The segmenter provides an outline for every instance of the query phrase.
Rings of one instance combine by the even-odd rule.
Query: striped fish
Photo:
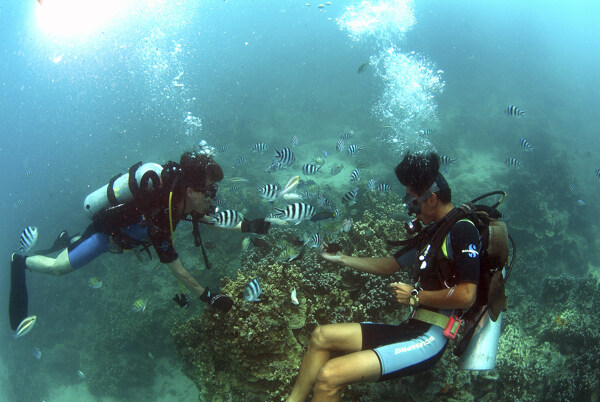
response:
[[[314,234],[310,236],[306,236],[305,240],[304,241],[304,245],[316,248],[320,248],[322,244],[323,240],[322,236],[318,233],[314,233]]]
[[[523,166],[521,162],[515,158],[511,157],[505,161],[505,164],[509,167],[520,168]]]
[[[294,163],[295,159],[294,155],[291,149],[287,148],[284,148],[280,151],[276,149],[276,153],[275,158],[278,162],[285,166],[286,166],[290,165]]]
[[[360,169],[356,168],[351,172],[350,182],[356,182],[360,181]]]
[[[343,133],[340,138],[342,141],[346,141],[350,139],[351,138],[353,134],[351,133]]]
[[[363,149],[362,145],[352,144],[347,149],[347,154],[351,156],[353,156]]]
[[[534,149],[531,145],[526,138],[521,138],[519,141],[519,145],[521,149],[522,150],[526,152],[532,152]]]
[[[452,158],[446,155],[441,155],[440,157],[440,161],[444,166],[448,166],[451,164],[455,163],[455,160]]]
[[[298,144],[298,140],[296,135],[295,134],[292,138],[291,143],[293,147],[296,147]]]
[[[513,105],[509,105],[505,110],[505,114],[508,116],[520,118],[521,117],[526,117],[526,112],[518,107]]]
[[[418,132],[420,136],[424,137],[428,137],[434,134],[435,132],[435,130],[431,129],[423,129]]]
[[[320,169],[322,165],[316,166],[318,165],[308,164],[304,164],[303,167],[303,173],[306,175],[313,175],[320,171]]]
[[[578,194],[577,188],[574,184],[570,184],[569,187],[569,188],[571,192],[572,193],[576,195],[577,194]]]
[[[267,144],[263,142],[259,142],[251,146],[251,150],[254,152],[260,151],[261,152],[265,151],[268,148]]]
[[[318,205],[322,207],[327,208],[330,210],[334,207],[333,206],[327,198],[321,193],[319,193],[317,197],[317,201]]]
[[[227,151],[228,149],[229,151],[230,146],[226,145],[227,146],[222,146],[219,148],[219,152],[223,153]]]
[[[441,155],[440,157],[440,161],[443,167],[443,172],[446,173],[448,172],[448,169],[451,164],[455,163],[455,160],[452,158],[446,155]]]
[[[33,226],[29,226],[25,229],[24,229],[20,237],[20,244],[19,251],[24,254],[28,252],[36,243],[38,238],[38,231],[37,227]]]
[[[267,201],[272,201],[276,199],[278,197],[279,185],[275,184],[266,184],[266,185],[259,187],[259,195],[263,198],[269,200]]]
[[[595,175],[599,181],[600,179],[600,168],[597,168],[595,171]]]
[[[258,278],[253,278],[246,287],[244,291],[244,299],[248,302],[257,302],[262,300],[258,298],[262,292],[262,290],[259,283]]]
[[[346,193],[342,198],[342,202],[346,205],[351,206],[357,203],[356,202],[358,192],[358,188],[354,188]]]
[[[235,164],[236,166],[240,166],[246,163],[246,158],[243,156],[241,156],[236,159]]]
[[[285,169],[287,168],[281,164],[282,163],[276,160],[273,160],[271,164],[266,170],[267,173],[270,173]]]
[[[216,227],[229,228],[234,227],[241,222],[243,218],[242,214],[234,210],[225,210],[210,216],[209,222],[214,224]]]
[[[368,182],[368,187],[369,191],[375,191],[376,187],[376,180],[373,178],[371,178]]]
[[[379,192],[387,193],[391,191],[391,186],[388,184],[384,183],[380,183],[377,188]]]
[[[34,326],[37,319],[37,316],[33,315],[35,316],[30,316],[23,319],[17,328],[14,335],[13,334],[14,339],[16,339],[25,335],[31,331],[31,330]]]
[[[344,150],[344,140],[340,138],[337,142],[336,145],[336,151],[340,152]]]
[[[299,202],[299,203],[288,204],[285,209],[276,208],[275,216],[289,222],[295,222],[296,225],[300,223],[301,221],[310,219],[314,216],[316,211],[314,207],[308,204]]]

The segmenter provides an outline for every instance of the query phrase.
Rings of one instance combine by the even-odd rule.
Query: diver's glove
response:
[[[183,309],[185,309],[189,307],[191,301],[190,297],[183,293],[182,294],[178,294],[172,299]]]
[[[253,220],[249,220],[245,218],[244,219],[241,225],[241,231],[244,233],[249,232],[259,234],[267,234],[271,224],[272,223],[268,222],[263,218]]]
[[[224,312],[228,312],[231,308],[233,304],[233,300],[228,296],[224,294],[212,294],[207,287],[204,292],[199,298],[211,306],[223,311]]]

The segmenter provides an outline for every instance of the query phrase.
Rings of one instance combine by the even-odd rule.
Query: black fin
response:
[[[11,260],[11,283],[9,301],[9,315],[11,327],[15,331],[23,320],[28,316],[28,296],[26,284],[25,263],[25,257],[15,254]]]

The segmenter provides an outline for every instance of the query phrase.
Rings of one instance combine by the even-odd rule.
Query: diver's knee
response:
[[[326,343],[326,338],[323,330],[323,326],[319,325],[313,331],[311,335],[310,344],[312,347],[317,348],[323,348]]]
[[[314,387],[315,391],[329,395],[333,395],[340,391],[342,385],[338,384],[337,378],[338,378],[337,371],[334,364],[328,362],[322,366],[317,375],[316,381]]]
[[[53,275],[58,276],[62,276],[69,273],[73,271],[73,269],[68,261],[67,262],[63,261],[55,261],[55,263],[53,266],[51,271]]]

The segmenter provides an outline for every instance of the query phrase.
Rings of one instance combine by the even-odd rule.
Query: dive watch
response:
[[[409,304],[412,307],[418,307],[420,304],[419,297],[419,293],[418,289],[414,288],[408,298]]]

